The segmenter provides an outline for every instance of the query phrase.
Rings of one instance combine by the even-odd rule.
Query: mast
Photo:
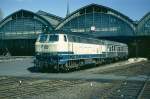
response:
[[[67,0],[67,9],[66,18],[70,13],[69,4],[69,0]]]

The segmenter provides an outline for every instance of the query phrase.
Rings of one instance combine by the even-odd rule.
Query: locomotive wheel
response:
[[[60,68],[58,64],[55,69],[56,69],[57,72],[60,72]]]
[[[69,71],[68,64],[67,62],[64,66],[64,68],[65,72]]]

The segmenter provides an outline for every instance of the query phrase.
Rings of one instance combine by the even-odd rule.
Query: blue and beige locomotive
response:
[[[128,55],[128,46],[125,44],[117,42],[105,40],[96,39],[96,38],[88,36],[77,34],[79,33],[73,33],[57,32],[58,31],[44,34],[40,34],[35,44],[36,59],[35,60],[35,66],[39,68],[44,68],[53,69],[58,71],[63,70],[65,71],[74,68],[81,68],[79,67],[84,66],[87,64],[100,64],[104,63],[111,62],[114,60],[117,60],[126,59]]]

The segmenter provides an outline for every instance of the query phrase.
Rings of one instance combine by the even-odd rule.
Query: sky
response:
[[[140,20],[146,13],[150,12],[150,0],[0,0],[0,8],[3,12],[4,17],[5,17],[16,11],[20,9],[31,10],[29,11],[37,12],[38,10],[42,10],[49,13],[62,17],[65,17],[67,12],[67,1],[69,1],[69,4],[70,12],[72,12],[80,8],[89,4],[94,3],[108,7],[109,7],[118,11],[127,16],[133,20]]]

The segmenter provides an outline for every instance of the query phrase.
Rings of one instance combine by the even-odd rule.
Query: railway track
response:
[[[121,81],[118,85],[111,89],[110,93],[106,95],[107,99],[150,99],[150,79],[149,81],[150,77],[150,63],[148,62],[140,64],[138,64],[138,65],[125,68],[121,69],[104,72],[101,73],[104,74],[109,74],[120,75],[127,76],[127,80],[129,78],[129,77],[140,76],[138,75],[147,76],[147,79],[144,81],[132,81],[128,80]]]
[[[150,79],[149,81],[150,77],[150,74],[149,74],[147,79],[146,79],[140,92],[138,96],[137,95],[137,99],[149,99],[150,97]]]
[[[6,79],[1,79],[0,82],[1,86],[0,84],[0,99],[15,99],[19,97],[20,98],[31,98],[29,97],[33,96],[46,93],[46,92],[51,93],[49,92],[54,92],[62,88],[67,87],[72,87],[76,85],[77,84],[81,84],[85,82],[86,81],[72,81],[56,80],[41,80],[25,78],[4,78]],[[21,81],[22,83],[19,82]]]
[[[145,75],[149,75],[150,71],[150,61],[146,62],[142,62],[138,64],[132,64],[128,66],[120,68],[112,69],[113,70],[109,69],[111,70],[101,71],[96,71],[95,74],[110,74],[124,76],[134,76]]]
[[[111,89],[110,93],[109,93],[104,97],[107,99],[138,99],[137,96],[138,98],[139,94],[141,91],[144,85],[144,82],[135,82],[123,81],[123,82],[118,84],[118,85]],[[140,97],[139,99],[141,99]]]
[[[24,78],[6,77],[2,77],[4,78],[0,79],[0,99],[15,99],[17,98],[26,99],[43,94],[50,93],[48,94],[52,94],[52,93],[67,87],[73,87],[77,85],[78,84],[82,84],[87,82],[89,81],[83,81],[79,80],[75,81],[55,80],[45,80],[29,78]],[[110,92],[105,92],[102,97],[105,99],[149,99],[150,95],[150,81],[146,80],[147,81],[129,81],[123,80],[125,81],[121,81],[111,82],[115,85],[108,91]],[[22,81],[22,83],[18,82],[21,81]],[[102,82],[97,81],[100,83]]]

